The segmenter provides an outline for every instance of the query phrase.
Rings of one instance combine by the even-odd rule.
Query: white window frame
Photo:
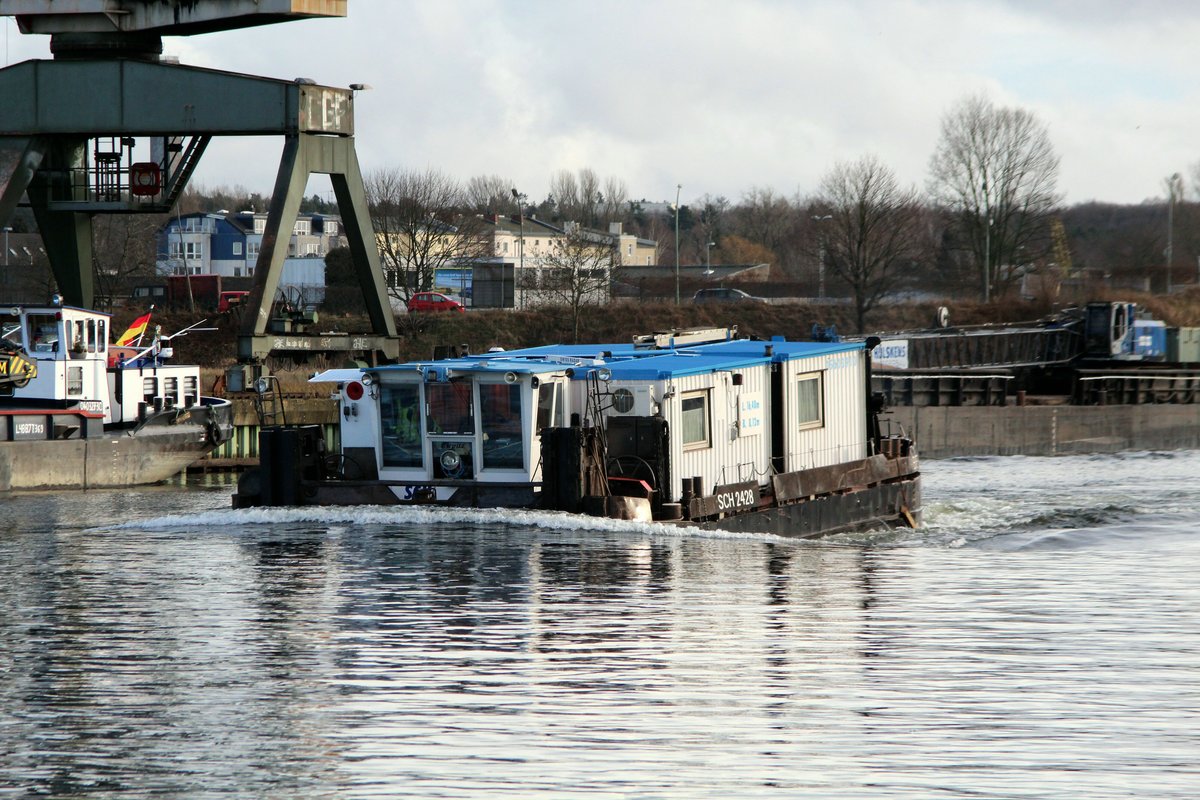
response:
[[[797,407],[796,414],[799,430],[809,430],[823,428],[825,423],[824,418],[825,409],[823,372],[817,371],[798,375],[795,382]],[[810,413],[806,414],[801,405],[806,396],[805,391],[800,388],[803,383],[815,383],[815,398],[817,406],[815,417]]]
[[[702,389],[682,393],[680,397],[680,430],[682,450],[689,451],[708,449],[712,448],[711,389]],[[697,399],[702,400],[702,406],[704,426],[703,438],[689,441],[684,438],[686,427],[684,423],[684,406],[687,401]]]

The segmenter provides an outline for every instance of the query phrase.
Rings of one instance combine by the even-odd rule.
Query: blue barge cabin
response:
[[[901,434],[883,435],[879,404],[870,395],[870,343],[736,339],[735,329],[694,329],[637,336],[627,344],[556,345],[360,369],[329,370],[312,379],[336,384],[340,408],[341,452],[326,454],[320,433],[300,427],[263,430],[260,468],[244,475],[234,499],[235,506],[329,504],[432,504],[474,507],[536,508],[807,537],[872,526],[920,524],[919,462],[913,443]]]

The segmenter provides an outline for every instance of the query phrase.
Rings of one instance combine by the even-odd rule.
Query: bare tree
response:
[[[806,239],[803,235],[805,212],[798,201],[793,201],[778,194],[770,188],[754,187],[744,194],[740,203],[722,215],[722,226],[725,232],[739,235],[752,242],[758,243],[775,254],[777,261],[774,265],[786,274],[796,274],[804,260]]]
[[[552,176],[550,184],[550,195],[554,202],[560,219],[569,219],[573,221],[580,221],[579,215],[581,207],[579,184],[574,174],[568,170],[560,170]]]
[[[849,285],[853,295],[858,331],[864,330],[866,315],[884,296],[898,287],[906,272],[928,252],[924,239],[920,198],[916,188],[902,189],[891,171],[875,157],[867,156],[854,163],[838,163],[821,181],[818,201],[830,217],[826,226],[819,226],[820,249],[830,270]]]
[[[577,225],[568,225],[565,235],[557,238],[550,252],[543,260],[542,296],[553,304],[567,307],[571,313],[574,342],[578,342],[582,308],[591,305],[601,305],[608,302],[611,284],[620,262],[615,239],[589,231]]]
[[[110,309],[117,297],[128,296],[134,282],[139,278],[151,279],[155,277],[156,251],[156,234],[165,217],[161,215],[106,214],[95,216],[93,223],[93,270],[97,300]]]
[[[577,222],[588,227],[600,227],[623,218],[627,207],[628,194],[624,181],[614,177],[610,177],[602,181],[591,168],[581,168],[575,173],[562,169],[551,178],[550,194],[554,201],[559,219],[564,221]]]
[[[511,190],[514,185],[513,181],[494,175],[472,177],[465,188],[465,206],[476,213],[506,215],[511,212],[513,205]]]
[[[431,289],[437,270],[450,267],[464,267],[473,261],[490,254],[483,220],[477,215],[463,212],[464,192],[456,181],[445,174],[432,170],[422,172],[408,171],[398,168],[383,168],[368,174],[364,180],[369,208],[390,293],[393,297],[407,301],[413,292]]]
[[[942,120],[941,138],[930,163],[929,193],[935,202],[951,210],[959,233],[977,259],[984,301],[1003,293],[1019,278],[1021,261],[1045,257],[1052,239],[1046,233],[1051,215],[1062,198],[1056,191],[1059,159],[1050,141],[1047,127],[1027,110],[997,107],[983,96],[973,96],[957,104]]]

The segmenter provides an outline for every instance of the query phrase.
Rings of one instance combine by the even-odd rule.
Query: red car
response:
[[[417,292],[407,302],[407,311],[412,312],[441,311],[451,311],[466,312],[461,303],[439,292]]]

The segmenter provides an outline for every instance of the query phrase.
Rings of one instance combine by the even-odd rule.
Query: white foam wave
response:
[[[454,508],[439,506],[311,506],[305,507],[226,509],[134,520],[93,530],[161,530],[182,528],[301,524],[308,523],[325,526],[344,525],[456,526],[493,527],[497,525],[571,532],[629,533],[664,537],[691,537],[799,543],[796,539],[769,534],[747,533],[707,529],[670,523],[621,520],[563,512],[513,509]]]

